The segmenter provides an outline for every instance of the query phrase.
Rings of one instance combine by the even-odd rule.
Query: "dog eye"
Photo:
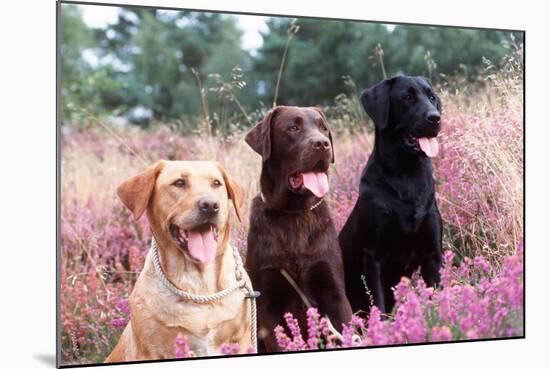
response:
[[[435,101],[435,97],[432,93],[431,95],[430,93],[429,98],[431,101]]]
[[[185,181],[181,179],[176,180],[173,184],[176,187],[181,188],[185,187]]]
[[[293,125],[289,127],[288,126],[288,131],[293,131],[295,132],[299,130],[299,127],[297,125]]]
[[[409,101],[413,100],[413,96],[410,94],[406,94],[405,96],[404,94],[404,99],[408,101]]]
[[[213,181],[213,186],[218,187],[222,186],[222,185],[221,181],[220,181],[216,179],[216,180]]]

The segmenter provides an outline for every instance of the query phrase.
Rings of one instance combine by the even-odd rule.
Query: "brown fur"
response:
[[[169,280],[179,288],[188,292],[201,295],[211,294],[236,284],[234,256],[228,244],[230,228],[229,202],[232,201],[239,219],[244,196],[241,187],[229,176],[221,165],[212,162],[161,161],[121,184],[116,193],[138,220],[146,210],[152,232],[158,245],[162,267]],[[174,344],[178,334],[185,336],[192,350],[199,356],[218,354],[218,348],[225,343],[238,343],[244,353],[251,345],[250,323],[250,303],[244,301],[244,291],[240,290],[218,301],[207,304],[198,304],[184,300],[167,290],[156,275],[151,250],[147,255],[143,269],[130,296],[131,319],[121,336],[118,343],[106,360],[108,362],[165,359],[174,357]],[[198,263],[174,241],[169,231],[170,223],[186,229],[201,220],[197,207],[198,200],[206,196],[219,200],[219,212],[212,220],[219,228],[219,238],[215,260],[206,264]],[[176,179],[185,179],[185,189],[174,186]],[[217,179],[222,185],[212,185]]]
[[[261,178],[261,190],[265,197],[265,203],[258,195],[252,202],[246,266],[256,289],[262,293],[258,301],[259,336],[262,340],[259,351],[278,351],[273,331],[277,324],[284,326],[283,313],[290,312],[299,319],[302,327],[306,326],[306,305],[282,274],[281,269],[285,270],[297,284],[311,305],[317,307],[321,314],[328,316],[337,330],[341,329],[341,323],[349,321],[351,317],[351,309],[345,294],[342,258],[335,229],[326,201],[312,211],[308,208],[319,200],[308,190],[301,189],[297,191],[289,189],[287,182],[290,173],[309,171],[327,171],[330,164],[334,159],[331,134],[325,117],[318,108],[278,107],[268,113],[264,119],[246,135],[246,141],[263,159]],[[312,149],[314,140],[320,140],[326,145],[324,150]],[[295,132],[291,129],[293,124],[299,125],[299,130]]]

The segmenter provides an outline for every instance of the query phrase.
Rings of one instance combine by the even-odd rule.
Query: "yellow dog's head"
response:
[[[168,237],[192,262],[205,264],[211,262],[220,250],[219,245],[225,245],[229,235],[229,201],[233,203],[239,222],[242,216],[240,211],[244,196],[242,188],[219,163],[204,161],[159,161],[141,173],[123,182],[117,189],[117,194],[124,204],[133,214],[136,220],[146,211],[154,233],[156,229]]]

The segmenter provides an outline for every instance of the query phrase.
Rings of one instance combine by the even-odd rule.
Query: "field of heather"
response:
[[[279,344],[285,350],[299,350],[520,336],[523,332],[523,131],[522,80],[519,74],[496,74],[480,87],[456,83],[437,86],[444,103],[443,131],[440,137],[441,150],[434,162],[438,202],[444,221],[444,263],[441,286],[435,290],[427,287],[418,276],[402,280],[395,290],[397,304],[391,316],[383,318],[374,307],[368,320],[355,319],[343,328],[343,336],[336,340],[328,329],[326,321],[313,310],[309,312],[307,337],[301,337],[292,316],[285,316],[288,325],[277,329]],[[150,234],[145,217],[137,224],[115,195],[115,188],[123,180],[159,159],[180,160],[219,160],[241,183],[248,193],[244,211],[247,217],[249,200],[258,192],[260,158],[243,142],[244,130],[236,130],[230,135],[196,133],[183,135],[176,128],[154,123],[148,130],[133,128],[108,129],[92,120],[87,125],[63,127],[61,169],[61,318],[62,364],[102,362],[113,347],[129,318],[128,297],[149,248]],[[331,190],[328,200],[337,229],[343,225],[356,200],[360,173],[369,155],[373,142],[373,134],[357,112],[358,106],[345,108],[325,107],[335,134],[336,162],[330,173]],[[232,240],[244,254],[246,246],[247,222],[234,226]],[[174,356],[190,356],[183,337],[174,343]]]

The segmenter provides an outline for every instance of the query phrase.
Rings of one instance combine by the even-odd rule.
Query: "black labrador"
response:
[[[351,214],[339,235],[339,240],[343,253],[345,273],[346,293],[354,311],[370,312],[370,300],[363,282],[364,276],[375,305],[383,312],[390,313],[394,305],[392,288],[405,276],[409,277],[420,267],[422,276],[429,286],[438,285],[440,278],[439,273],[442,257],[442,220],[436,203],[431,158],[439,153],[437,137],[441,127],[441,101],[426,78],[422,77],[398,76],[383,81],[365,90],[361,97],[362,105],[375,124],[375,142],[373,150],[361,175],[358,200]]]

